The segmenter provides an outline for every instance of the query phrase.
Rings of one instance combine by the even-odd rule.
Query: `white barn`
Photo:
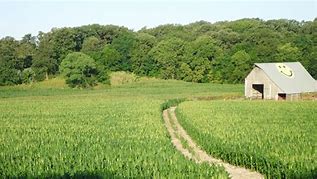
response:
[[[296,100],[300,98],[302,93],[313,92],[317,92],[317,85],[315,80],[299,62],[285,62],[283,63],[255,63],[252,71],[248,75],[245,79],[245,97],[253,99],[273,99],[277,100],[281,99],[290,100]]]

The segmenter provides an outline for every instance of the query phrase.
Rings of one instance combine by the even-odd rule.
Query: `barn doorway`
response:
[[[286,94],[284,93],[278,93],[278,100],[286,100]]]
[[[253,97],[255,97],[257,99],[264,99],[264,84],[252,84],[253,92]]]

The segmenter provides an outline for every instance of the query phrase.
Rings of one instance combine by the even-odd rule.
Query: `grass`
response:
[[[168,81],[152,79],[140,80],[136,82],[120,85],[114,87],[106,86],[100,86],[94,89],[85,90],[68,88],[60,78],[35,84],[0,88],[0,176],[5,177],[82,177],[131,178],[200,178],[224,178],[228,177],[227,173],[220,167],[203,164],[198,165],[191,161],[186,160],[183,156],[174,149],[161,119],[161,104],[169,98],[180,98],[196,96],[219,96],[223,95],[240,96],[243,88],[239,85],[221,85],[188,83],[177,81]]]
[[[316,160],[317,156],[317,120],[317,103],[313,101],[283,102],[269,101],[250,101],[236,100],[234,101],[188,101],[180,104],[176,111],[180,122],[185,129],[194,140],[212,155],[219,157],[233,164],[245,166],[259,171],[265,174],[269,178],[317,178],[317,164]]]
[[[117,86],[125,84],[133,83],[139,80],[138,76],[132,73],[123,72],[123,71],[121,72],[114,72],[110,74],[110,82],[111,86]]]
[[[33,84],[31,85],[24,85],[0,87],[0,98],[24,97],[37,96],[83,95],[113,95],[119,97],[137,97],[161,100],[167,100],[177,98],[213,97],[226,96],[228,97],[243,96],[243,85],[221,84],[204,84],[192,83],[174,80],[163,80],[148,78],[141,78],[133,83],[127,83],[120,85],[111,86],[107,85],[100,85],[90,89],[75,89],[69,88],[61,78],[57,78]]]

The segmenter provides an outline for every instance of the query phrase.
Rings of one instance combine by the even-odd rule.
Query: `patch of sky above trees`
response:
[[[36,36],[27,34],[20,41],[10,37],[0,39],[0,85],[10,85],[40,81],[62,74],[66,77],[66,82],[72,86],[88,87],[94,85],[98,82],[107,83],[109,71],[129,71],[141,76],[156,77],[166,79],[177,79],[192,82],[241,83],[252,68],[254,63],[265,62],[272,62],[297,61],[301,62],[313,77],[317,79],[317,31],[317,18],[313,21],[300,22],[293,20],[270,20],[266,21],[259,19],[243,19],[239,20],[213,23],[201,21],[185,25],[178,25],[168,24],[149,29],[144,28],[136,32],[123,27],[111,25],[89,25],[71,28],[55,28],[46,34],[41,32]]]

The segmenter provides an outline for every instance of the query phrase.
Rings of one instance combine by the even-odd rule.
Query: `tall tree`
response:
[[[63,28],[59,29],[54,29],[53,28],[52,33],[46,34],[50,36],[50,44],[52,48],[53,52],[52,57],[56,60],[58,65],[61,63],[62,59],[64,59],[66,56],[68,54],[75,51],[78,51],[78,44],[76,36],[76,32],[74,29],[70,28]]]
[[[293,61],[298,61],[300,56],[300,52],[298,48],[293,46],[291,43],[286,43],[286,44],[278,46],[276,57],[275,60],[281,62],[286,61],[295,62]]]
[[[155,61],[158,65],[159,71],[159,76],[164,79],[180,79],[181,77],[180,67],[183,61],[185,61],[186,56],[185,56],[188,44],[184,41],[180,39],[176,38],[170,38],[172,39],[164,40],[162,41],[155,46],[149,53],[150,55]]]
[[[23,65],[22,65],[20,70],[22,70],[26,68],[30,68],[32,66],[32,62],[35,54],[37,43],[37,39],[36,37],[31,35],[32,34],[26,34],[22,39],[19,44],[18,49],[17,47],[17,52],[19,60],[21,61]]]
[[[58,71],[58,65],[57,59],[54,58],[54,54],[53,47],[51,43],[51,41],[49,33],[47,34],[40,32],[38,36],[38,38],[40,42],[37,50],[34,55],[34,58],[32,62],[32,69],[34,70],[35,74],[35,79],[38,81],[45,80],[43,79],[48,79],[48,76],[51,75],[56,74]]]
[[[21,70],[23,67],[23,62],[20,61],[16,50],[18,47],[19,43],[11,37],[6,37],[0,40],[0,85],[10,85],[17,84],[21,83]]]
[[[231,61],[234,67],[234,69],[231,74],[231,81],[235,83],[243,82],[244,79],[250,71],[252,66],[251,62],[251,58],[249,54],[243,50],[237,52],[231,57]]]
[[[111,46],[121,54],[120,64],[120,68],[117,70],[128,71],[132,71],[131,53],[133,45],[135,42],[136,41],[135,34],[131,32],[125,32],[127,33],[123,33],[113,40]]]
[[[123,70],[122,63],[122,55],[115,49],[110,45],[106,45],[101,53],[101,58],[97,61],[98,63],[103,65],[109,69],[109,70],[114,71],[119,71]]]
[[[134,43],[133,48],[131,52],[131,58],[132,68],[133,72],[139,75],[144,75],[155,76],[156,73],[157,75],[158,70],[154,61],[149,55],[149,51],[157,44],[156,39],[154,36],[144,33],[139,33],[136,38],[136,42]]]
[[[94,36],[86,38],[83,42],[81,52],[82,52],[88,55],[93,58],[97,61],[100,60],[101,57],[102,43],[97,37]]]
[[[207,74],[212,70],[217,70],[217,66],[222,55],[222,50],[216,45],[216,41],[210,37],[208,36],[202,36],[200,37],[190,44],[191,45],[190,52],[191,57],[189,62],[187,62],[189,65],[192,71],[192,81],[195,82],[207,82],[208,80]]]

